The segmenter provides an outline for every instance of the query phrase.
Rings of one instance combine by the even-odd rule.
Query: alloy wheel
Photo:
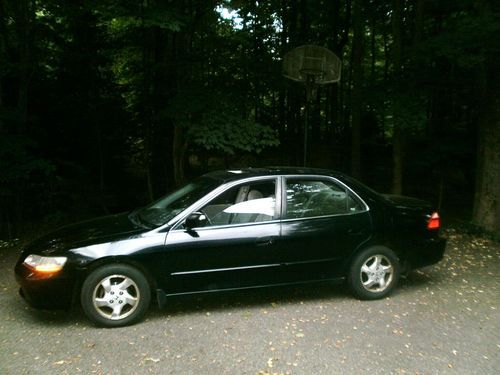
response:
[[[382,292],[390,286],[392,282],[394,273],[394,269],[389,259],[385,256],[377,253],[376,255],[370,256],[363,264],[360,270],[360,277],[362,285],[368,292]]]
[[[105,277],[99,282],[94,289],[92,297],[93,304],[98,314],[107,319],[114,320],[120,320],[132,315],[137,308],[140,297],[140,292],[136,283],[130,278],[124,275],[116,274]]]

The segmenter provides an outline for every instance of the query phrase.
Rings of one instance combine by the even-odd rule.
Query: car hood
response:
[[[404,196],[388,194],[383,194],[384,198],[395,206],[399,208],[415,210],[424,209],[431,209],[433,205],[429,202],[415,198]]]
[[[25,248],[24,253],[34,253],[44,255],[57,255],[73,248],[92,245],[97,243],[114,241],[138,235],[150,230],[133,223],[126,214],[121,214],[108,216],[77,223],[66,226],[45,235],[34,241]]]

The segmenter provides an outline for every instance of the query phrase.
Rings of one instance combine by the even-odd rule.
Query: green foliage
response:
[[[24,185],[25,182],[37,180],[43,180],[55,173],[55,166],[45,159],[35,156],[32,149],[34,145],[32,140],[25,137],[6,136],[0,138],[0,172],[0,197],[6,198],[10,196]]]
[[[122,34],[129,33],[131,29],[139,30],[145,28],[157,27],[163,29],[174,32],[179,32],[184,24],[182,20],[178,18],[176,14],[169,11],[159,11],[156,9],[152,10],[149,10],[140,17],[136,14],[132,15],[125,15],[105,20],[105,23],[111,34]]]
[[[234,97],[230,97],[221,92],[212,92],[201,84],[193,84],[180,91],[178,95],[170,101],[170,105],[161,113],[165,120],[171,119],[174,123],[183,126],[187,133],[186,140],[191,147],[233,155],[239,152],[247,152],[260,153],[265,148],[279,145],[278,133],[270,126],[264,125],[248,119],[241,115],[241,106],[236,105],[239,101]]]
[[[238,152],[253,152],[259,154],[264,148],[279,145],[279,141],[275,130],[268,126],[263,125],[244,119],[239,115],[233,111],[210,110],[203,113],[199,121],[191,125],[188,130],[188,138],[192,140],[194,144],[208,151],[217,151],[232,155]]]
[[[480,95],[481,71],[500,54],[500,18],[491,1],[361,1],[359,19],[362,29],[362,59],[353,60],[352,2],[305,1],[195,0],[136,1],[94,0],[76,2],[57,0],[36,1],[8,0],[0,2],[0,187],[3,195],[1,215],[22,213],[16,220],[37,211],[39,215],[65,210],[77,202],[102,209],[118,200],[120,210],[144,203],[147,188],[150,198],[163,193],[184,175],[204,172],[189,164],[191,154],[214,156],[260,153],[259,163],[301,163],[304,119],[304,91],[301,85],[289,84],[282,76],[281,57],[292,48],[307,43],[328,47],[342,58],[342,79],[338,84],[322,87],[309,112],[311,164],[350,171],[353,108],[360,108],[362,170],[370,183],[390,179],[394,124],[405,132],[406,174],[414,176],[404,188],[410,192],[425,187],[431,198],[437,189],[432,182],[415,184],[411,182],[441,179],[439,164],[449,169],[449,175],[463,174],[465,182],[457,190],[473,187],[476,131],[485,99]],[[401,3],[400,38],[395,38],[392,20],[394,3]],[[238,22],[222,18],[220,6],[236,11]],[[354,99],[352,94],[354,70],[363,76]],[[401,58],[395,64],[395,39],[401,39]],[[56,204],[47,199],[28,199],[37,196],[58,196]]]
[[[428,124],[428,119],[425,112],[421,110],[425,107],[426,101],[424,97],[419,97],[416,93],[406,92],[405,93],[401,93],[395,98],[393,98],[390,108],[398,108],[394,111],[399,114],[397,119],[391,119],[391,121],[399,121],[401,126],[409,136],[424,134]]]
[[[477,12],[468,12],[460,11],[451,14],[442,32],[426,40],[419,46],[420,58],[428,63],[438,58],[442,58],[446,59],[462,68],[469,69],[476,69],[489,56],[498,56],[500,53],[500,43],[496,42],[497,37],[500,33],[500,13],[477,14]]]

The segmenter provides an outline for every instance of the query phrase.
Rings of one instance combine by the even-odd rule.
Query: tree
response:
[[[402,77],[402,32],[401,28],[402,16],[402,7],[401,0],[392,0],[392,13],[391,18],[393,43],[392,48],[393,78],[395,89],[392,105],[393,111],[393,128],[392,132],[393,152],[393,176],[392,193],[401,195],[403,183],[402,179],[403,161],[403,136],[401,120],[402,118],[402,104],[400,100],[401,89],[400,89]]]
[[[500,234],[500,112],[500,85],[495,77],[498,71],[495,62],[490,60],[483,63],[480,71],[481,107],[478,122],[479,129],[478,133],[477,163],[476,182],[473,217],[474,223],[492,233]]]
[[[352,143],[351,147],[352,169],[352,173],[354,177],[360,178],[361,172],[361,121],[363,109],[362,101],[363,69],[363,55],[364,49],[363,42],[365,30],[364,23],[364,19],[362,11],[362,0],[355,0],[353,10],[353,31],[352,54],[352,67],[353,73],[352,81],[353,85],[352,92],[352,102],[351,106],[352,116],[351,133]]]
[[[500,25],[498,12],[490,0],[452,2],[417,0],[358,0],[354,2],[219,0],[67,1],[1,0],[0,13],[0,234],[16,235],[28,222],[129,210],[161,195],[190,177],[214,168],[248,165],[301,164],[305,109],[304,87],[286,81],[282,75],[281,57],[292,48],[307,43],[328,47],[342,59],[342,77],[340,83],[321,88],[309,111],[309,165],[350,172],[381,191],[391,190],[432,200],[451,215],[458,215],[490,230],[498,230],[498,132],[498,87],[495,80]]]
[[[478,95],[480,99],[478,125],[477,162],[473,217],[474,223],[488,231],[497,235],[500,233],[500,104],[500,84],[497,78],[498,70],[497,58],[499,50],[498,44],[492,48],[483,49],[478,71]],[[478,20],[483,26],[492,30],[498,27],[498,14],[492,13],[492,7],[488,1],[479,2]]]

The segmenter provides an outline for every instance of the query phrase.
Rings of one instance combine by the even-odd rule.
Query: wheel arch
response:
[[[149,270],[141,263],[129,257],[123,256],[108,256],[93,261],[86,266],[80,273],[75,287],[73,293],[73,305],[77,303],[80,299],[79,297],[81,292],[82,286],[86,278],[94,271],[102,266],[120,264],[131,266],[141,272],[145,277],[149,285],[152,297],[156,298],[157,286],[157,282],[154,278]]]
[[[401,266],[402,266],[405,261],[401,251],[398,250],[394,245],[389,242],[385,241],[370,240],[370,241],[364,243],[359,246],[345,259],[342,270],[343,275],[347,278],[349,271],[350,273],[350,268],[353,262],[359,254],[370,249],[375,248],[383,248],[391,251],[396,255]]]
[[[370,246],[365,246],[353,252],[346,275],[346,283],[357,298],[364,300],[372,300],[382,298],[386,296],[392,292],[398,283],[401,273],[401,260],[399,255],[389,246],[380,244],[373,244]],[[370,259],[381,255],[388,263],[390,271],[386,274],[386,269],[377,265],[376,269],[369,271],[363,271],[363,268]],[[373,280],[365,287],[363,279],[363,273],[368,277],[367,281]],[[378,285],[377,289],[372,290],[372,285]],[[383,278],[385,280],[383,284],[380,282]],[[389,273],[389,279],[385,278]]]

